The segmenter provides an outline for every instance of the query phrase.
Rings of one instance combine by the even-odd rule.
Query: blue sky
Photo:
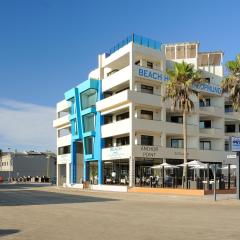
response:
[[[0,110],[9,110],[4,103],[15,102],[45,107],[47,111],[55,106],[56,102],[62,99],[64,92],[87,78],[88,72],[97,66],[97,55],[104,52],[131,33],[135,33],[146,36],[164,43],[186,41],[200,41],[202,51],[215,50],[223,50],[225,54],[225,61],[234,58],[236,54],[240,52],[240,37],[239,16],[240,2],[236,0],[202,0],[197,1],[183,0],[179,1],[175,0],[160,1],[156,0],[94,0],[9,0],[0,0],[0,81],[1,85],[0,100]],[[0,131],[0,147],[6,143],[6,134]],[[16,142],[9,142],[12,148],[21,146]],[[0,125],[4,125],[0,120]],[[17,113],[21,112],[18,108]]]

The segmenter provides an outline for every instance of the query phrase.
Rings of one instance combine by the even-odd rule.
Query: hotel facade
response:
[[[233,112],[231,103],[222,94],[220,83],[223,78],[223,55],[222,51],[206,52],[199,51],[199,42],[187,42],[172,44],[163,44],[147,38],[133,34],[116,45],[108,52],[98,56],[98,67],[89,73],[88,79],[66,92],[62,101],[58,103],[56,109],[57,115],[52,124],[57,131],[57,185],[78,186],[87,181],[99,188],[106,186],[121,185],[132,187],[138,184],[138,180],[155,174],[153,166],[164,162],[175,165],[183,163],[183,154],[182,115],[180,111],[171,112],[171,100],[163,101],[166,83],[169,79],[166,70],[172,67],[175,62],[182,62],[191,63],[196,70],[201,70],[206,83],[194,86],[205,99],[205,103],[193,96],[195,108],[187,118],[187,149],[188,160],[198,160],[205,163],[225,163],[229,153],[229,136],[240,136],[239,112]],[[181,177],[181,170],[177,174]]]

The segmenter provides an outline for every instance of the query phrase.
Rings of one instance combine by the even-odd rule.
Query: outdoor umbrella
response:
[[[230,169],[236,169],[236,165],[230,165]],[[220,169],[224,170],[228,169],[228,166],[225,166]]]

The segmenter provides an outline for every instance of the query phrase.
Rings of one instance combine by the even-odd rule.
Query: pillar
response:
[[[129,160],[129,187],[134,187],[135,185],[135,159],[134,157],[130,157]]]
[[[77,155],[76,146],[76,142],[73,141],[71,145],[71,181],[70,179],[71,184],[72,184],[76,183],[77,173]]]
[[[102,164],[103,166],[102,160],[98,160],[98,185],[104,184],[103,183],[103,167]]]

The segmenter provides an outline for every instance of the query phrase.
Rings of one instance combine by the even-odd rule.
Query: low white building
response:
[[[93,183],[104,184],[127,184],[131,187],[135,185],[136,178],[152,175],[152,166],[164,162],[176,165],[183,163],[183,153],[182,116],[181,112],[172,112],[170,108],[170,101],[163,101],[165,90],[165,85],[169,78],[166,73],[166,68],[171,68],[174,62],[185,62],[193,64],[195,69],[202,70],[207,83],[195,86],[197,90],[201,92],[207,102],[205,103],[194,97],[195,109],[187,118],[187,130],[188,160],[198,160],[208,163],[221,163],[225,161],[229,148],[229,135],[240,136],[239,123],[240,113],[232,111],[232,106],[222,94],[220,83],[223,78],[223,55],[222,51],[206,52],[199,51],[199,42],[188,42],[172,44],[162,44],[156,41],[133,34],[116,45],[107,53],[99,55],[97,68],[90,72],[87,80],[66,92],[64,100],[57,104],[57,116],[52,125],[57,129],[57,177],[59,186],[64,183],[69,185],[89,180]]]

